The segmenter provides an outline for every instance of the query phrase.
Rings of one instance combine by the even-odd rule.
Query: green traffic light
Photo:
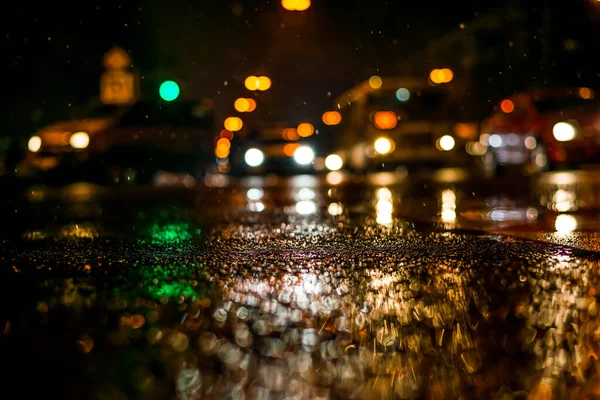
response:
[[[162,99],[166,101],[172,101],[176,99],[179,95],[180,91],[178,84],[173,81],[169,80],[164,82],[160,85],[159,92]]]

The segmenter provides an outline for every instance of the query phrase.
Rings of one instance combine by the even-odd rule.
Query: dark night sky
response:
[[[129,50],[148,87],[156,79],[174,78],[182,83],[182,96],[213,99],[220,114],[232,111],[233,98],[250,94],[243,89],[243,79],[250,74],[265,74],[273,78],[273,88],[259,98],[260,118],[293,122],[314,118],[332,103],[327,93],[335,95],[373,74],[393,74],[406,59],[426,43],[490,10],[511,3],[526,4],[525,9],[532,13],[539,12],[541,0],[520,1],[446,1],[314,0],[311,8],[304,14],[286,12],[281,8],[279,0],[147,1],[136,0],[118,3],[108,1],[75,3],[47,2],[34,6],[26,2],[16,4],[2,17],[4,62],[10,71],[4,83],[5,95],[2,99],[3,124],[0,135],[30,135],[35,126],[66,115],[71,105],[81,104],[98,93],[99,76],[102,72],[101,57],[113,44]],[[584,12],[565,19],[563,29],[591,25]],[[567,2],[583,10],[583,0]],[[557,7],[566,6],[567,0],[562,0]]]

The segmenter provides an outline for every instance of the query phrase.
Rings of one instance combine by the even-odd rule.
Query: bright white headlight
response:
[[[565,142],[566,141],[570,141],[574,139],[576,135],[576,127],[571,124],[567,122],[559,122],[554,125],[553,130],[553,135],[557,141]]]
[[[302,146],[295,150],[293,157],[295,161],[299,164],[303,165],[307,165],[313,162],[314,158],[315,157],[314,152],[310,147],[306,146]]]
[[[252,167],[256,167],[260,165],[264,162],[264,153],[260,150],[256,148],[251,148],[246,151],[245,156],[245,161],[248,165]]]

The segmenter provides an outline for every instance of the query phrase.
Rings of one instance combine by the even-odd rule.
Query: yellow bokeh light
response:
[[[297,128],[297,134],[301,137],[307,137],[311,136],[314,132],[314,127],[312,124],[308,123],[301,123]]]
[[[259,89],[259,78],[256,76],[250,76],[246,78],[244,83],[246,88],[249,90],[254,91]]]
[[[271,78],[269,78],[265,76],[260,76],[262,77],[258,77],[258,84],[257,89],[261,91],[265,91],[269,89],[270,88],[272,83],[270,79]]]
[[[369,77],[369,86],[374,89],[377,89],[381,87],[383,83],[382,78],[376,75]]]
[[[323,114],[322,118],[323,122],[327,125],[336,125],[340,123],[342,119],[341,114],[337,111],[328,111]]]
[[[243,128],[243,123],[241,119],[238,117],[229,117],[225,120],[224,125],[225,129],[226,129],[232,132],[238,131]]]
[[[311,4],[311,0],[282,0],[281,3],[283,8],[289,11],[303,11],[307,10],[310,6]]]
[[[238,98],[234,103],[234,108],[239,112],[245,112],[249,110],[250,105],[247,99],[245,98]]]
[[[448,83],[453,80],[454,76],[454,74],[452,70],[448,68],[443,68],[445,69],[435,69],[430,72],[429,78],[432,83],[437,84]]]

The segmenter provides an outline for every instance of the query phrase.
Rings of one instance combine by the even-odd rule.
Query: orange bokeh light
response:
[[[581,98],[586,99],[590,99],[592,96],[592,92],[589,88],[583,87],[579,89],[579,94]]]
[[[341,114],[337,111],[328,111],[323,114],[322,118],[323,122],[327,125],[336,125],[340,123],[342,119]]]
[[[506,99],[502,101],[500,107],[503,112],[509,114],[507,113],[511,113],[514,109],[514,104],[511,100],[507,99]]]
[[[249,108],[248,109],[246,112],[252,112],[256,109],[257,105],[256,101],[255,100],[251,98],[247,98],[246,100],[247,100],[249,104]]]
[[[285,145],[284,144],[283,151],[286,156],[292,157],[293,156],[295,151],[300,147],[300,144],[298,143],[289,143]]]
[[[225,158],[229,156],[229,149],[225,149],[217,147],[216,149],[215,147],[215,156],[219,158]]]
[[[229,117],[225,120],[224,125],[225,129],[226,129],[233,132],[238,131],[243,127],[243,123],[241,119],[238,117]]]
[[[221,138],[217,141],[216,148],[220,150],[225,150],[229,151],[231,146],[231,141],[230,143],[229,139],[223,138]]]
[[[390,111],[381,111],[376,113],[375,112],[374,121],[375,126],[379,129],[386,130],[396,128],[398,120],[397,116],[394,112]]]
[[[435,69],[430,72],[429,78],[432,83],[437,84],[448,83],[453,80],[454,76],[454,74],[452,70],[448,68],[445,68],[441,69]]]
[[[296,129],[294,128],[285,128],[282,133],[282,136],[285,140],[294,141],[298,140],[300,137],[298,134]]]
[[[301,137],[307,137],[311,136],[314,132],[314,127],[312,124],[308,123],[301,123],[297,128],[297,134]]]

